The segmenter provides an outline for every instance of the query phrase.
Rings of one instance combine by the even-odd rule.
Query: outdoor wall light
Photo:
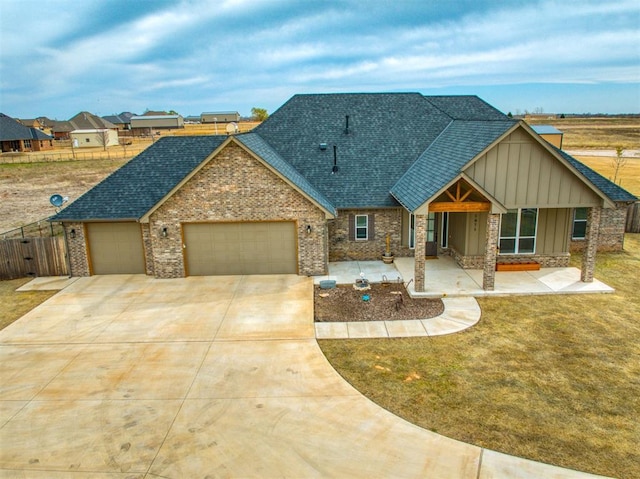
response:
[[[306,228],[307,235],[308,234],[310,234],[312,230],[312,229],[311,225],[307,225]]]
[[[71,239],[75,239],[76,237],[76,233],[75,229],[71,229],[70,232],[70,237]]]
[[[168,237],[168,232],[167,227],[163,227],[161,231],[161,236],[164,238]]]

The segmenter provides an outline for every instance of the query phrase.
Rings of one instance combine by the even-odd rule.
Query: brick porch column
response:
[[[499,234],[500,214],[487,214],[486,241],[483,271],[483,290],[494,290],[497,253],[498,247]]]
[[[414,278],[415,290],[417,292],[425,292],[425,261],[426,249],[426,235],[427,215],[415,215],[415,221],[414,225],[415,229],[415,248],[414,252],[415,260]]]
[[[585,239],[585,244],[582,261],[581,272],[581,282],[592,282],[594,277],[596,255],[598,240],[601,211],[601,207],[592,207],[588,209],[586,230]]]

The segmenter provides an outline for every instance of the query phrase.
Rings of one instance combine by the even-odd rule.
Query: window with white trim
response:
[[[500,237],[499,242],[500,254],[531,254],[535,253],[535,244],[537,228],[538,208],[521,208],[510,210],[501,216]]]
[[[355,240],[368,240],[368,215],[355,215]]]
[[[572,230],[572,240],[581,240],[585,239],[586,235],[587,220],[587,216],[588,208],[575,208],[574,211]]]

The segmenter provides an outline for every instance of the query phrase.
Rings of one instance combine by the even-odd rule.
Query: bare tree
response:
[[[108,146],[110,137],[109,134],[109,130],[105,129],[100,129],[102,130],[97,130],[97,141],[102,147],[103,145],[103,150],[106,151]]]
[[[127,147],[130,142],[131,141],[126,138],[121,138],[120,137],[119,142],[123,149],[124,157],[127,158]]]
[[[612,165],[614,169],[614,173],[613,182],[617,184],[618,176],[620,171],[627,163],[628,159],[623,156],[624,149],[619,145],[616,149],[616,157],[612,161]]]

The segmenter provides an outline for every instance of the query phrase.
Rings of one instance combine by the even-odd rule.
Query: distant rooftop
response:
[[[176,119],[180,117],[180,115],[144,115],[142,116],[135,116],[131,117],[131,120],[139,120],[158,119]]]
[[[204,112],[200,114],[202,115],[235,115],[240,114],[236,111],[216,111],[214,112]]]
[[[563,132],[557,129],[551,125],[530,125],[533,130],[537,133],[541,135],[544,134],[563,134]]]

